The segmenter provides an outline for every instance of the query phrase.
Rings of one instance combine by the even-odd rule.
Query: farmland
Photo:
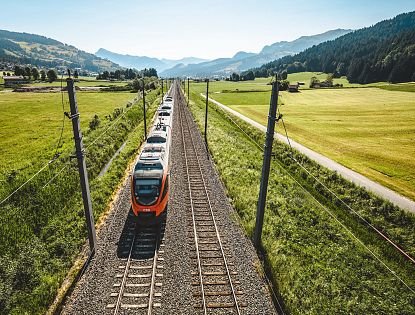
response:
[[[395,85],[381,85],[377,88],[373,87],[336,89],[304,90],[299,93],[281,92],[280,109],[283,114],[289,136],[300,143],[410,198],[415,199],[415,148],[412,144],[415,134],[415,99],[410,91],[414,85],[408,84],[399,84]],[[214,82],[210,85],[211,97],[220,102],[265,125],[269,107],[269,92],[251,91],[254,84],[250,81],[237,83],[223,82]],[[193,84],[194,91],[204,92],[205,83]],[[264,89],[269,86],[258,81],[256,90]],[[283,134],[283,128],[279,125],[276,130]],[[236,88],[240,92],[246,90],[253,92],[237,93]]]
[[[34,165],[44,163],[53,157],[54,151],[59,139],[63,116],[62,107],[62,97],[60,93],[20,93],[2,92],[0,96],[0,105],[2,114],[0,120],[1,147],[0,152],[2,158],[0,162],[1,178],[13,171],[18,172],[34,169]],[[124,106],[126,102],[133,99],[136,95],[128,92],[107,93],[95,92],[78,92],[77,96],[81,118],[81,127],[86,130],[92,118],[96,113],[103,121],[105,116],[111,114],[115,108]],[[73,147],[71,123],[69,119],[65,118],[65,129],[63,135],[63,145]],[[66,93],[64,99],[65,111],[70,111]]]
[[[86,80],[81,80],[78,82],[76,82],[76,85],[80,87],[85,87],[92,86],[90,87],[101,86],[124,86],[129,82],[125,81],[116,81]],[[47,82],[38,82],[30,84],[28,86],[43,87],[57,86],[57,87],[61,86],[61,82],[59,81],[55,81],[51,83]],[[66,84],[64,81],[63,85],[65,86]]]
[[[275,287],[284,302],[285,309],[291,314],[378,313],[409,314],[414,311],[413,294],[381,265],[352,235],[356,237],[406,281],[413,288],[414,267],[387,246],[360,222],[356,220],[317,185],[289,159],[287,147],[275,145],[276,159],[272,160],[262,244],[267,264]],[[262,153],[254,142],[263,143],[264,135],[252,127],[234,117],[232,122],[223,111],[211,104],[208,130],[209,148],[233,204],[239,215],[238,219],[250,237],[255,223],[255,215],[262,161]],[[415,226],[414,217],[386,204],[375,197],[342,180],[333,173],[298,155],[297,159],[302,161],[311,172],[353,206],[356,210],[383,230],[394,235],[393,239],[403,241],[402,246],[411,252],[415,250],[412,234]],[[191,95],[191,109],[202,131],[204,118],[204,101],[195,88]],[[248,138],[239,128],[248,133]]]

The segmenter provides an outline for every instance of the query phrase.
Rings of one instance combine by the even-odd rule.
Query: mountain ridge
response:
[[[190,64],[190,65],[178,67],[174,67],[161,72],[161,75],[166,76],[195,76],[228,75],[234,72],[241,72],[248,69],[261,66],[262,65],[273,60],[289,55],[297,53],[314,45],[319,44],[323,41],[328,41],[353,31],[349,29],[335,29],[319,34],[307,36],[303,36],[293,41],[282,41],[273,43],[273,44],[264,46],[262,50],[258,53],[248,53],[243,51],[237,52],[232,58],[218,58],[210,61],[199,63],[195,65]]]
[[[121,54],[113,52],[103,48],[99,48],[95,55],[101,58],[103,58],[119,64],[124,67],[131,68],[141,69],[146,68],[155,68],[159,72],[173,67],[178,64],[183,63],[184,65],[208,61],[205,59],[194,57],[185,57],[177,60],[164,58],[159,59],[154,57],[143,56],[139,56],[127,54]]]
[[[0,30],[0,61],[23,64],[30,64],[43,67],[56,67],[79,68],[93,72],[98,72],[106,70],[111,71],[122,68],[117,64],[103,59],[79,49],[74,46],[63,43],[57,40],[40,35],[21,32],[16,32],[5,30]]]

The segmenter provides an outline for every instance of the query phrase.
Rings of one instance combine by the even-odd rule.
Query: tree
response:
[[[230,81],[238,82],[240,79],[240,78],[239,74],[238,74],[234,72],[235,73],[232,73],[230,77]]]
[[[74,72],[74,78],[78,78],[78,72],[76,69]]]
[[[135,91],[140,91],[142,89],[142,85],[141,80],[140,80],[136,78],[137,79],[134,79],[131,85],[132,85],[132,89]]]
[[[158,76],[157,72],[155,68],[150,68],[148,69],[146,68],[141,71],[142,78],[143,77],[158,77]]]
[[[333,81],[334,75],[332,73],[328,73],[330,74],[327,74],[326,82],[329,87],[332,87],[333,85]]]
[[[31,71],[30,67],[25,67],[24,72],[24,76],[26,76],[30,79],[32,74]]]
[[[255,78],[255,76],[252,70],[248,71],[244,76],[244,79],[247,80],[254,80]]]
[[[46,73],[49,82],[55,82],[53,81],[57,80],[57,75],[55,71],[51,69],[47,71],[47,75]]]
[[[279,88],[281,91],[285,91],[288,90],[288,87],[290,83],[288,80],[282,80],[281,82],[280,80]]]
[[[105,80],[109,79],[110,75],[108,71],[104,71],[101,77],[101,78]]]
[[[287,70],[285,70],[281,72],[280,75],[281,80],[287,80],[287,75],[288,77]]]
[[[94,130],[99,126],[101,121],[100,120],[99,116],[95,114],[92,120],[90,121],[89,126],[90,130]]]
[[[39,73],[37,69],[38,68],[32,68],[31,71],[32,75],[34,80],[38,80],[39,78]]]
[[[40,72],[40,77],[41,81],[45,81],[46,79],[46,74],[44,70],[42,69]]]
[[[317,84],[321,82],[314,76],[310,78],[310,83],[309,87],[312,88],[316,85],[314,84]]]
[[[18,76],[23,75],[23,71],[20,67],[16,65],[14,68],[14,72],[16,76]]]

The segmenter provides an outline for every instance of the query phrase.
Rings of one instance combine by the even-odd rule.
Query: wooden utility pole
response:
[[[145,140],[147,140],[147,134],[146,117],[146,111],[145,94],[145,87],[144,78],[143,80],[142,92],[143,96],[143,108],[144,124],[144,130]]]
[[[189,95],[190,87],[190,78],[188,78],[187,81],[188,85],[188,89],[187,90],[188,96],[187,105],[189,105],[190,101],[190,93]]]
[[[264,215],[267,193],[268,182],[270,169],[270,164],[272,152],[272,148],[274,136],[275,125],[277,121],[276,115],[277,111],[278,98],[279,82],[275,81],[272,87],[272,92],[270,102],[270,106],[268,118],[268,123],[265,142],[264,151],[262,173],[259,196],[257,206],[257,212],[255,229],[254,234],[254,246],[259,250],[261,243],[261,239],[263,224]]]
[[[80,127],[80,123],[77,100],[76,99],[76,93],[73,78],[67,78],[67,87],[69,98],[71,113],[70,118],[72,122],[76,153],[78,164],[84,209],[88,234],[90,252],[94,254],[97,242],[96,239],[96,234],[92,207],[87,170],[83,152],[83,146],[82,135]]]

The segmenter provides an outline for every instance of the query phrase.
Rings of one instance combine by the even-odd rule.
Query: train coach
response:
[[[157,116],[151,130],[132,172],[131,179],[131,201],[133,213],[137,223],[142,224],[150,224],[159,222],[165,212],[169,196],[170,149],[172,130],[174,101],[168,92],[164,97],[157,111]]]

